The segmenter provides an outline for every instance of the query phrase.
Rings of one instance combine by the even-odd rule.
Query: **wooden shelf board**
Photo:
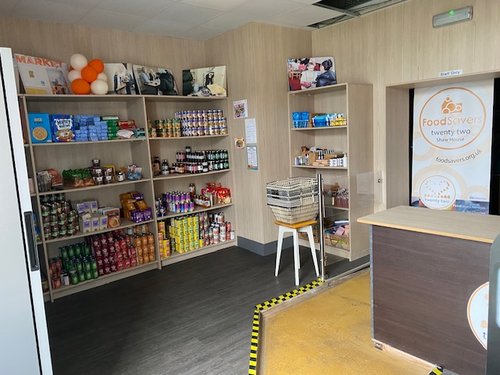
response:
[[[148,271],[158,268],[158,261],[154,261],[144,264],[138,265],[132,268],[126,269],[109,274],[108,275],[100,276],[96,279],[89,280],[81,282],[75,285],[64,286],[58,289],[53,289],[52,292],[54,299],[60,298],[69,295],[90,289],[116,281],[122,279]]]
[[[292,165],[293,168],[301,168],[316,169],[320,169],[337,170],[348,170],[348,168],[346,167],[325,167],[307,166],[302,166]]]
[[[229,240],[215,245],[211,245],[203,247],[199,249],[193,250],[182,254],[176,253],[167,258],[161,260],[162,267],[171,264],[177,263],[182,261],[190,259],[217,251],[223,249],[233,246],[237,245],[237,240]]]
[[[128,220],[122,218],[122,222],[120,226],[115,228],[108,228],[104,230],[100,231],[85,233],[79,233],[75,235],[71,236],[63,237],[54,239],[46,240],[45,241],[46,244],[55,243],[75,239],[96,235],[113,231],[118,230],[125,229],[139,225],[147,224],[155,222],[154,220],[150,220],[139,223],[135,223]]]
[[[118,95],[114,94],[102,95],[76,95],[72,94],[62,95],[49,95],[45,94],[41,95],[37,94],[19,94],[19,97],[23,97],[29,102],[62,102],[60,101],[69,102],[80,102],[84,101],[91,102],[101,101],[124,102],[136,100],[141,98],[144,96],[138,95]]]
[[[39,193],[40,196],[57,194],[62,193],[71,193],[76,192],[96,190],[116,187],[136,184],[149,182],[151,179],[142,179],[140,180],[129,180],[121,182],[117,182],[109,184],[99,185],[77,188],[68,188],[61,190],[56,190],[47,192],[43,192]]]
[[[305,90],[289,91],[288,95],[310,95],[319,94],[332,91],[346,90],[347,88],[347,83],[338,83],[338,84],[315,88]]]
[[[291,128],[292,131],[309,131],[322,130],[341,129],[346,129],[349,127],[347,126],[330,126],[328,127],[319,127],[301,128]]]
[[[214,138],[218,138],[227,137],[230,135],[226,134],[224,135],[212,135],[196,136],[192,136],[172,137],[159,137],[149,138],[150,141],[165,140],[180,140],[197,139]]]
[[[195,209],[195,210],[191,212],[177,213],[168,214],[168,215],[162,217],[158,217],[157,220],[160,221],[165,220],[171,218],[182,216],[190,215],[209,211],[216,210],[228,207],[233,206],[233,203],[228,203],[230,204],[225,204],[215,205],[211,207],[207,208],[203,208],[199,207]]]
[[[74,142],[59,142],[41,143],[33,144],[33,147],[46,147],[50,146],[52,147],[57,146],[55,147],[67,146],[84,145],[88,145],[107,144],[107,145],[115,143],[132,142],[137,142],[144,141],[148,138],[144,137],[139,137],[141,138],[120,139],[101,141],[96,141]]]
[[[157,102],[196,102],[226,100],[227,97],[218,96],[202,97],[191,96],[173,95],[143,95],[146,101]]]
[[[153,181],[158,181],[175,179],[182,178],[190,178],[188,177],[194,178],[204,176],[229,172],[232,170],[230,169],[225,169],[223,170],[211,171],[211,172],[196,174],[184,173],[186,174],[176,174],[160,177],[162,176],[153,178]]]
[[[350,258],[350,251],[348,250],[335,247],[325,244],[325,251],[326,253],[334,255],[345,258]],[[309,242],[308,240],[300,239],[299,237],[299,244],[302,246],[309,247]],[[320,243],[315,243],[316,250],[319,251],[320,247]]]
[[[339,210],[345,211],[349,211],[349,208],[340,207],[331,205],[326,205],[325,203],[325,208],[329,208]]]

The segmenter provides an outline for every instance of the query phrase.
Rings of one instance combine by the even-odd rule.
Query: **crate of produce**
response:
[[[318,214],[318,203],[303,206],[290,208],[269,205],[277,221],[284,222],[282,223],[292,224],[315,219]]]
[[[297,177],[268,183],[266,187],[267,199],[267,204],[269,205],[289,208],[315,204],[318,202],[318,183],[316,178]]]

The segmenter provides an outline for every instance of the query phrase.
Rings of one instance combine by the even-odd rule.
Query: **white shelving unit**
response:
[[[149,120],[173,118],[176,111],[190,110],[221,109],[228,115],[227,98],[208,98],[175,96],[125,95],[85,96],[77,95],[19,95],[19,99],[24,128],[26,159],[30,176],[34,178],[35,192],[32,197],[36,202],[37,212],[41,213],[41,200],[46,195],[63,192],[68,200],[97,199],[100,206],[109,206],[120,207],[119,194],[129,191],[138,191],[143,194],[148,205],[154,209],[155,198],[168,191],[188,191],[189,183],[195,183],[198,190],[208,182],[219,182],[224,186],[230,187],[234,195],[233,173],[231,169],[219,170],[201,174],[183,174],[153,177],[151,165],[152,160],[155,156],[175,162],[175,153],[189,146],[194,150],[225,149],[229,152],[230,166],[232,162],[232,149],[229,135],[219,135],[166,138],[150,138],[148,133],[144,138],[123,139],[106,141],[32,144],[28,129],[28,112],[37,112],[55,114],[84,114],[117,115],[122,119],[132,119],[136,121],[137,126],[147,130]],[[119,229],[126,229],[147,223],[155,236],[156,257],[155,261],[106,275],[74,285],[53,289],[49,280],[49,291],[45,293],[45,298],[52,301],[65,296],[178,262],[236,245],[236,241],[228,241],[181,254],[175,253],[165,259],[160,258],[158,239],[158,222],[181,216],[212,211],[223,211],[228,221],[235,222],[235,209],[232,203],[205,208],[199,207],[190,213],[169,214],[158,219],[155,214],[152,220],[141,223],[134,223],[123,219],[120,227],[92,233],[78,233],[74,236],[51,239],[42,237],[38,245],[48,279],[49,259],[58,255],[60,246],[78,242],[86,237]],[[35,177],[37,171],[53,168],[60,172],[66,169],[73,169],[85,167],[91,164],[91,159],[101,159],[102,164],[113,164],[117,166],[125,166],[133,163],[143,168],[143,176],[141,180],[78,188],[66,188],[62,190],[50,192],[39,192]]]
[[[342,248],[334,247],[325,240],[325,252],[337,256],[353,260],[369,254],[369,240],[368,229],[364,226],[357,223],[358,218],[373,212],[373,200],[372,117],[372,85],[363,84],[343,83],[309,90],[289,92],[288,98],[289,120],[290,162],[291,160],[290,175],[313,177],[318,173],[322,173],[325,185],[336,183],[349,189],[349,208],[332,206],[331,201],[325,200],[325,218],[332,218],[338,220],[348,220],[350,225],[350,235],[348,248]],[[347,153],[348,167],[320,167],[300,165],[294,165],[295,157],[300,155],[301,146],[315,146]],[[312,113],[345,113],[347,120],[347,126],[293,128],[292,113],[306,111]],[[308,246],[308,242],[300,239],[301,245]]]

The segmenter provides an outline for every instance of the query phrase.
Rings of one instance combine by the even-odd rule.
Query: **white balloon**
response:
[[[98,80],[102,80],[106,82],[108,81],[108,79],[105,73],[102,72],[98,74],[97,78]]]
[[[91,86],[91,92],[96,95],[103,95],[107,94],[108,90],[108,84],[104,80],[98,79],[94,81],[93,81],[90,86]]]
[[[79,71],[85,67],[88,63],[87,59],[84,55],[80,54],[73,54],[70,59],[70,64],[75,70],[79,70]]]
[[[68,78],[70,82],[72,82],[76,79],[82,78],[81,77],[81,71],[77,70],[71,70],[68,74]]]

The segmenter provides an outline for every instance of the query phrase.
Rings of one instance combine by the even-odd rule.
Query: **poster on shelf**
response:
[[[137,85],[134,77],[132,65],[131,63],[104,63],[104,72],[107,77],[108,81],[109,89],[108,94],[129,95],[134,95],[138,94]]]
[[[58,95],[59,94],[70,94],[69,83],[67,76],[68,70],[67,64],[61,61],[19,54],[14,54],[14,64],[16,69],[19,74],[22,85],[26,94]]]
[[[244,99],[243,100],[233,101],[233,117],[234,119],[238,119],[247,118],[248,116],[248,106],[247,101],[248,100]]]
[[[253,170],[258,170],[258,161],[257,146],[248,146],[246,147],[247,151],[247,161],[248,169]]]
[[[287,64],[288,81],[289,85],[289,91],[295,91],[304,90],[337,84],[337,80],[335,66],[335,62],[333,57],[307,57],[305,58],[288,59]]]
[[[134,64],[133,67],[134,77],[138,88],[138,92],[143,95],[178,95],[177,88],[173,74],[171,70],[167,68],[152,67]]]
[[[217,66],[211,67],[183,70],[183,96],[198,96],[205,97],[216,96],[225,97],[227,96],[226,77],[226,66]]]
[[[489,214],[493,100],[493,80],[482,81],[415,89],[414,102],[412,177],[411,205],[436,209]]]

